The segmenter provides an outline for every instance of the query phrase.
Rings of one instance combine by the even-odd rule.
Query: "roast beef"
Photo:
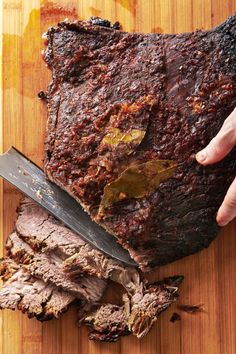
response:
[[[106,287],[106,282],[93,276],[88,276],[81,277],[75,281],[73,281],[63,272],[62,265],[62,260],[54,253],[49,254],[41,252],[34,252],[29,245],[22,241],[15,232],[8,237],[6,247],[8,251],[8,255],[18,263],[23,265],[28,270],[30,274],[42,280],[46,283],[50,283],[63,290],[72,294],[79,299],[90,303],[99,301]]]
[[[121,263],[107,256],[101,252],[95,249],[84,241],[81,237],[73,232],[35,203],[29,199],[24,198],[18,208],[18,217],[16,223],[16,230],[21,239],[25,241],[28,245],[27,250],[32,249],[35,257],[44,264],[42,260],[41,256],[36,255],[35,251],[43,253],[43,257],[48,259],[48,264],[54,262],[59,263],[59,267],[63,268],[70,278],[75,280],[85,275],[92,275],[91,279],[97,278],[106,279],[110,279],[119,283],[124,286],[127,290],[134,288],[139,284],[139,274],[135,268],[131,267],[126,267]],[[25,257],[28,252],[20,252],[21,247],[11,248],[15,245],[9,240],[10,249],[15,255],[19,254]],[[102,282],[99,283],[99,279],[96,279],[98,288],[102,289]],[[62,271],[54,272],[55,277],[60,275]],[[32,267],[37,267],[37,262],[33,261]],[[47,272],[45,272],[45,277],[48,277]],[[43,264],[44,270],[42,268],[42,275],[45,269]]]
[[[48,108],[48,124],[45,148],[45,171],[50,179],[59,185],[79,201],[92,218],[109,231],[127,249],[143,271],[175,260],[208,246],[218,233],[218,227],[215,220],[216,213],[235,174],[235,149],[221,162],[208,167],[199,166],[195,160],[195,154],[213,138],[236,105],[236,15],[232,15],[226,22],[212,30],[174,35],[128,33],[112,28],[107,20],[93,19],[89,21],[63,22],[48,30],[44,58],[52,72],[52,79],[45,96]],[[172,163],[173,173],[158,175],[159,164],[167,169]],[[139,180],[140,175],[147,188],[142,190]]]
[[[14,310],[17,309],[21,310],[23,313],[27,313],[28,317],[36,317],[39,321],[48,320],[54,317],[59,317],[62,313],[66,311],[68,307],[75,299],[73,295],[67,292],[59,290],[56,286],[47,284],[43,281],[35,278],[25,268],[18,265],[11,259],[8,258],[1,261],[0,270],[0,274],[5,282],[0,291],[0,308],[5,310],[5,308]]]
[[[133,296],[129,297],[125,294],[124,299],[124,305],[122,306],[107,304],[98,307],[95,311],[85,318],[85,322],[90,328],[90,334],[88,338],[105,341],[113,341],[117,340],[119,336],[132,333],[140,339],[148,333],[162,311],[169,307],[171,303],[176,300],[178,287],[182,281],[182,277],[176,276],[174,277],[167,278],[160,282],[154,283],[149,285],[141,284],[139,289]]]
[[[7,258],[1,262],[0,274],[5,283],[0,290],[0,308],[19,309],[30,317],[35,317],[40,320],[44,320],[57,317],[66,310],[69,304],[75,301],[78,305],[78,318],[80,323],[85,323],[90,327],[90,339],[109,341],[115,341],[122,335],[126,335],[132,333],[138,337],[142,337],[148,332],[160,313],[176,300],[178,287],[184,277],[179,276],[166,279],[162,282],[150,284],[140,279],[140,275],[137,269],[128,267],[94,249],[66,227],[29,199],[25,199],[20,202],[15,230],[8,238],[6,244]],[[108,279],[121,284],[126,290],[124,297],[124,307],[113,304],[100,304],[101,298]]]
[[[128,315],[126,314],[124,306],[121,306],[109,304],[104,304],[94,309],[94,311],[87,316],[84,320],[85,324],[89,327],[89,339],[102,341],[113,342],[119,339],[119,337],[131,334],[131,332],[128,327]]]

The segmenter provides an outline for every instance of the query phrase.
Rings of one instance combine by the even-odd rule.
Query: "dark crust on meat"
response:
[[[96,217],[104,186],[116,178],[129,164],[152,159],[168,159],[177,161],[179,165],[172,179],[162,183],[158,189],[148,196],[138,199],[121,201],[108,210],[101,224],[128,249],[135,260],[144,271],[159,265],[171,262],[208,246],[218,233],[218,228],[214,217],[235,174],[235,150],[220,163],[207,167],[199,166],[195,160],[195,153],[204,147],[219,130],[226,117],[231,113],[236,104],[236,14],[222,25],[211,31],[199,31],[177,35],[169,35],[126,33],[110,28],[95,25],[90,21],[80,21],[73,23],[64,22],[47,32],[48,46],[45,53],[45,60],[52,71],[53,79],[46,94],[48,106],[48,134],[45,146],[45,170],[49,178],[65,189],[82,204],[92,216]],[[103,166],[107,151],[101,142],[108,129],[114,126],[126,131],[133,128],[146,129],[146,134],[142,142],[131,155],[127,155],[127,150],[122,148],[108,154],[110,169]],[[151,105],[146,97],[152,97],[156,103]],[[134,103],[138,107],[134,114],[131,108]]]

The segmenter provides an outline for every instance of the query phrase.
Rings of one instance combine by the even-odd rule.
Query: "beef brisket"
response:
[[[182,277],[174,277],[166,279],[161,283],[148,284],[145,280],[141,281],[137,269],[126,267],[121,263],[109,257],[94,249],[40,207],[30,200],[23,199],[18,209],[18,217],[16,223],[16,230],[8,238],[6,244],[7,258],[1,262],[0,271],[4,284],[0,291],[0,308],[19,309],[30,317],[35,317],[40,320],[44,320],[57,317],[67,309],[70,303],[75,302],[79,303],[78,316],[81,323],[85,323],[90,327],[90,339],[108,341],[115,341],[122,335],[126,335],[132,333],[138,337],[142,337],[149,331],[159,314],[171,304],[176,299],[178,285],[182,282]],[[124,307],[112,304],[98,304],[105,288],[107,278],[123,285],[126,290],[124,297]]]
[[[99,301],[106,287],[106,282],[96,277],[87,275],[88,276],[81,277],[75,281],[70,280],[66,273],[63,272],[62,265],[62,260],[55,254],[48,254],[41,252],[34,252],[31,247],[22,240],[19,237],[15,232],[8,237],[6,246],[9,257],[18,263],[23,265],[28,270],[30,274],[42,280],[46,283],[52,284],[61,289],[72,294],[77,298],[90,303]]]
[[[215,215],[234,176],[236,164],[234,150],[221,162],[208,167],[199,166],[195,160],[195,153],[204,147],[213,137],[236,105],[236,14],[212,31],[200,31],[175,35],[127,33],[103,25],[102,21],[78,21],[74,23],[64,22],[48,30],[44,58],[52,72],[52,81],[46,94],[48,109],[48,131],[45,146],[45,171],[50,179],[63,188],[81,203],[89,214],[119,240],[144,271],[159,265],[173,261],[208,246],[218,233]],[[146,167],[145,162],[155,162],[160,159],[173,161],[178,165],[171,178],[162,180],[144,193],[137,193],[138,183],[121,183],[120,177],[123,172]],[[103,204],[108,190],[110,194],[110,205]],[[125,191],[132,187],[131,197]],[[152,182],[147,170],[147,182]],[[128,177],[123,175],[123,181]]]
[[[8,258],[1,261],[0,270],[0,275],[5,282],[0,291],[0,308],[5,310],[5,308],[14,310],[17,309],[21,310],[23,313],[27,313],[28,317],[35,317],[39,320],[47,320],[53,317],[59,317],[62,313],[66,311],[68,307],[75,299],[73,295],[67,292],[61,291],[55,286],[46,284],[44,281],[37,279],[30,274],[28,270],[18,265],[11,259]]]
[[[148,333],[162,311],[166,309],[176,300],[178,287],[182,281],[182,277],[177,276],[164,279],[162,282],[155,283],[148,285],[141,284],[139,290],[130,299],[126,294],[124,297],[124,305],[122,306],[107,304],[100,306],[92,313],[85,318],[85,323],[89,326],[90,330],[89,338],[104,341],[115,341],[122,335],[126,335],[132,333],[140,339]]]
[[[121,336],[132,334],[128,327],[127,320],[128,322],[128,317],[125,311],[124,306],[120,306],[109,304],[106,304],[99,306],[91,313],[84,319],[84,323],[88,326],[89,330],[89,339],[102,341],[113,342],[119,339],[120,335]]]
[[[72,279],[76,278],[79,275],[85,273],[91,274],[103,279],[109,279],[124,286],[127,291],[131,292],[136,289],[137,286],[140,282],[140,278],[139,274],[135,268],[125,266],[95,249],[92,249],[88,243],[87,246],[83,247],[79,252],[64,261],[64,270],[69,276]]]
[[[29,199],[25,198],[21,202],[18,208],[18,216],[16,222],[16,231],[26,243],[30,245],[32,249],[36,251],[51,252],[56,251],[63,260],[75,254],[80,248],[86,244],[84,240],[70,230],[52,216],[44,209],[34,202]]]
[[[106,279],[110,279],[119,283],[124,286],[127,290],[134,288],[139,282],[139,273],[132,267],[126,267],[121,263],[105,255],[88,244],[76,234],[70,230],[34,202],[28,199],[23,199],[18,209],[18,217],[16,223],[16,229],[19,236],[35,251],[39,251],[44,254],[43,258],[52,259],[48,262],[56,261],[60,263],[59,266],[63,268],[71,279],[76,279],[81,276],[90,275],[97,278]],[[11,252],[26,256],[26,252],[20,252],[19,247],[15,252],[11,245]],[[42,259],[38,257],[39,262]]]

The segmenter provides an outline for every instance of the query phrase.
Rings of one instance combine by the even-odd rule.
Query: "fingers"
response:
[[[236,143],[236,109],[235,109],[225,121],[222,127],[219,132],[211,141],[205,148],[196,154],[196,158],[199,163],[205,165],[216,163],[222,159],[229,153]]]
[[[213,164],[219,161],[225,157],[232,149],[236,144],[236,108],[225,121],[222,127],[219,132],[203,150],[197,153],[196,157],[197,161],[203,165]],[[218,211],[216,219],[217,223],[221,226],[228,224],[236,215],[236,177],[233,182],[229,188],[223,202]]]
[[[224,226],[230,222],[236,215],[236,177],[233,182],[229,188],[223,202],[218,211],[216,219],[218,224],[221,226]]]

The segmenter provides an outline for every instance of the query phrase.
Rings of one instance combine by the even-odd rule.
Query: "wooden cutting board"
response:
[[[0,125],[0,148],[3,153],[13,144],[38,164],[42,166],[43,143],[46,121],[46,109],[37,98],[37,93],[46,86],[50,79],[50,73],[41,59],[40,52],[43,47],[41,36],[49,27],[66,18],[73,19],[78,17],[84,19],[92,16],[100,16],[114,21],[119,20],[126,31],[173,33],[194,30],[198,28],[209,29],[220,23],[236,11],[236,0],[96,0],[41,1],[37,0],[5,0],[1,2],[2,9],[1,13],[3,37],[1,62],[2,66],[2,90],[0,98],[2,114]],[[129,336],[116,343],[95,343],[88,340],[86,327],[76,328],[76,312],[73,308],[60,319],[42,323],[34,319],[30,320],[19,312],[5,310],[0,313],[0,354],[161,354],[236,354],[236,281],[235,277],[236,265],[236,223],[230,223],[208,249],[167,266],[161,268],[148,277],[152,280],[175,274],[182,274],[186,277],[181,289],[179,303],[197,305],[202,303],[205,311],[194,315],[181,312],[181,320],[171,324],[170,319],[173,312],[178,310],[175,304],[163,314],[149,335],[141,341]],[[4,240],[13,228],[16,207],[20,196],[18,192],[8,184],[1,181],[0,196],[1,250],[4,255]],[[112,300],[119,299],[119,292],[110,287],[107,298]]]

